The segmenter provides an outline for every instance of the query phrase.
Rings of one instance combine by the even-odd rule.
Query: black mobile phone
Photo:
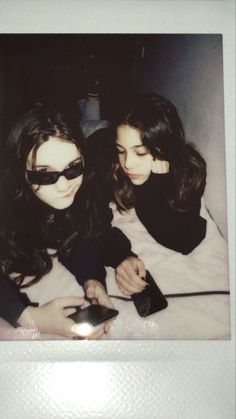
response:
[[[109,308],[104,306],[93,304],[83,309],[77,309],[77,311],[68,316],[70,318],[76,322],[77,323],[88,323],[93,326],[97,326],[97,325],[118,315],[119,311],[118,310]]]
[[[145,317],[161,310],[165,309],[168,305],[168,303],[161,291],[152,277],[148,270],[146,272],[146,276],[145,280],[148,284],[142,292],[133,294],[131,296],[137,311],[140,316]]]

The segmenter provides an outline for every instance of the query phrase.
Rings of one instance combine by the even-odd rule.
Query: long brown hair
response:
[[[127,125],[140,131],[143,145],[149,150],[153,157],[162,160],[168,160],[170,167],[169,179],[168,202],[171,207],[179,211],[183,211],[187,210],[193,201],[200,198],[203,194],[206,182],[206,162],[193,145],[186,143],[184,130],[182,122],[174,105],[168,99],[156,94],[144,94],[139,97],[132,106],[127,109],[117,123],[116,127],[123,125]],[[113,167],[114,191],[114,199],[120,211],[129,209],[135,205],[134,199],[133,186],[131,182],[124,173],[119,164],[117,159]]]
[[[85,170],[83,176],[83,182],[71,207],[61,210],[55,210],[38,199],[32,191],[25,178],[26,162],[28,154],[32,150],[36,151],[51,136],[57,137],[62,140],[74,143],[83,157],[84,149],[83,143],[84,139],[77,120],[69,115],[43,105],[37,105],[19,119],[12,128],[5,143],[3,152],[4,158],[1,177],[4,183],[1,188],[4,204],[4,215],[0,225],[1,269],[2,274],[9,275],[12,271],[22,273],[15,281],[21,283],[25,275],[32,275],[33,279],[27,286],[36,282],[52,268],[52,257],[48,254],[47,249],[53,241],[56,245],[57,254],[59,258],[70,251],[75,240],[86,240],[96,234],[99,222],[94,201],[91,197],[88,186],[90,174],[85,163]]]

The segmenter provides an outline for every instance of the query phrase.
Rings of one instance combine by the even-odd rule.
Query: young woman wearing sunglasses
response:
[[[1,217],[0,242],[1,248],[0,259],[0,315],[14,326],[34,327],[41,332],[73,337],[78,335],[73,329],[74,322],[65,315],[64,308],[70,306],[82,306],[84,301],[81,297],[58,298],[42,306],[33,305],[24,292],[24,287],[38,282],[52,267],[52,258],[56,255],[59,259],[76,277],[78,281],[84,288],[86,297],[95,302],[109,307],[113,306],[105,288],[105,270],[98,254],[97,241],[104,229],[103,221],[99,217],[89,180],[90,175],[83,159],[83,137],[78,124],[58,111],[48,109],[42,105],[34,108],[24,115],[11,130],[3,150],[1,166]],[[111,324],[105,323],[96,329],[90,337],[94,339],[100,338],[109,328]],[[25,276],[32,278],[25,284]]]

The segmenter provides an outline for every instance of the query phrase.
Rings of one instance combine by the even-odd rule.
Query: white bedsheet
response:
[[[121,216],[113,205],[112,207],[114,215],[113,224],[124,231],[131,241],[133,250],[143,261],[164,294],[214,290],[229,290],[227,250],[227,245],[204,206],[201,211],[203,217],[207,219],[207,232],[206,237],[200,245],[189,255],[183,255],[168,249],[160,245],[151,237],[138,219],[134,210],[130,210],[127,214]],[[139,317],[132,302],[123,301],[113,298],[114,306],[119,310],[119,314],[113,322],[111,330],[104,339],[147,339],[172,340],[199,339],[230,340],[230,299],[228,295],[210,295],[168,299],[168,305],[166,309],[145,318]],[[26,289],[28,294],[32,301],[37,301],[42,304],[58,296],[83,295],[83,291],[74,278],[55,258],[52,271],[43,278],[39,283]],[[0,339],[8,340],[17,339],[62,339],[57,336],[41,335],[21,328],[15,329],[2,319],[0,319]],[[115,281],[113,268],[107,268],[107,283],[109,295],[121,295]]]

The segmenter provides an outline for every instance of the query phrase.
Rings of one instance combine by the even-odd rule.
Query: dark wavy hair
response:
[[[95,234],[97,219],[95,205],[89,195],[89,174],[85,164],[83,182],[71,207],[63,210],[55,210],[38,199],[32,191],[25,177],[27,155],[33,150],[33,161],[41,144],[47,141],[51,135],[62,140],[74,143],[83,157],[84,141],[82,132],[76,119],[58,110],[51,109],[44,105],[37,105],[19,119],[12,128],[4,145],[1,179],[1,199],[4,204],[3,209],[4,214],[1,218],[0,240],[1,248],[1,272],[5,275],[15,272],[22,273],[14,280],[21,285],[25,275],[32,275],[33,279],[26,286],[36,282],[52,268],[52,258],[47,251],[48,247],[56,248],[58,257],[63,256],[69,253],[75,240],[85,240]]]
[[[168,193],[168,202],[171,207],[179,211],[184,211],[188,209],[191,202],[195,199],[199,199],[203,194],[206,182],[206,162],[193,145],[186,143],[183,125],[175,107],[168,99],[156,94],[144,94],[135,99],[134,103],[123,114],[116,123],[116,127],[123,125],[127,125],[140,131],[142,143],[146,146],[154,158],[168,161],[170,166],[170,187]],[[131,182],[124,173],[117,160],[116,164],[114,164],[113,176],[115,184],[114,189],[114,198],[119,210],[126,210],[134,206],[134,200],[133,187]]]

